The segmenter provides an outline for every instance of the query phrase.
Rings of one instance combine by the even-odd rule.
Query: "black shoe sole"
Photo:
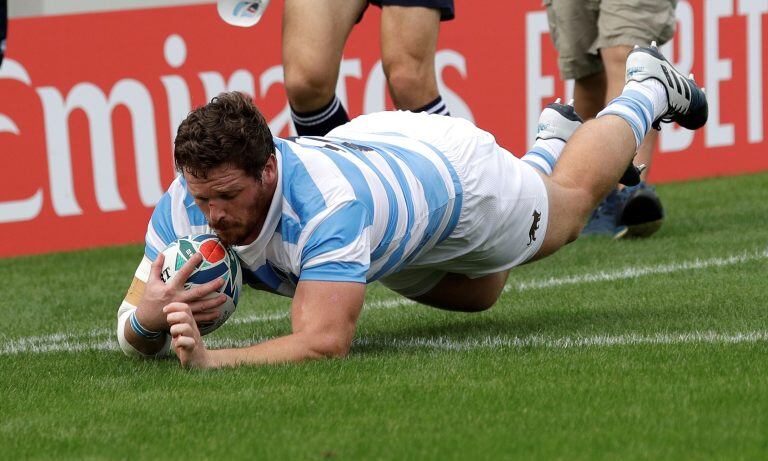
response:
[[[664,211],[660,201],[654,192],[650,190],[641,190],[629,198],[619,214],[619,225],[627,226],[627,232],[620,238],[644,238],[650,236],[659,230],[663,222],[664,215]]]

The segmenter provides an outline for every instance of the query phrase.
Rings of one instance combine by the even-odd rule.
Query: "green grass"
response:
[[[356,343],[348,359],[288,365],[200,372],[181,370],[175,360],[147,361],[128,359],[115,349],[114,330],[116,310],[142,254],[140,245],[0,260],[0,433],[3,459],[159,458],[324,459],[761,459],[768,457],[768,252],[768,174],[659,186],[669,216],[659,234],[646,241],[615,242],[599,238],[580,240],[549,259],[513,270],[509,290],[491,311],[472,315],[445,312],[417,305],[363,310]],[[289,319],[252,319],[289,310],[286,299],[247,290],[232,320],[208,338],[212,341],[245,341],[288,333]],[[599,282],[583,282],[518,290],[519,283],[629,269],[650,268],[651,274]],[[759,338],[739,342],[683,340],[695,332],[725,335],[754,334]],[[367,297],[372,306],[397,296],[376,284]],[[564,340],[620,339],[623,344],[562,346]],[[426,340],[467,347],[453,349],[423,345]],[[742,255],[741,262],[715,264],[713,260]],[[697,260],[707,267],[685,270],[680,264]],[[671,265],[669,273],[658,273],[661,265]],[[668,334],[668,342],[652,341]]]

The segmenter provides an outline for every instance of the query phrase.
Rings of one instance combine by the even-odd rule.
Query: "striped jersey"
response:
[[[278,173],[277,187],[260,235],[249,245],[234,247],[243,265],[244,279],[249,285],[291,297],[299,280],[371,282],[398,272],[420,255],[448,237],[458,223],[462,205],[462,188],[455,170],[443,153],[427,143],[394,133],[355,135],[355,140],[330,137],[303,137],[290,140],[275,138]],[[182,236],[213,232],[187,189],[182,175],[171,184],[154,211],[147,229],[145,255],[152,260],[171,242]]]

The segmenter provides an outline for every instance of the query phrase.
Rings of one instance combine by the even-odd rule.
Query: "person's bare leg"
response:
[[[547,230],[541,247],[531,261],[540,259],[553,253],[566,244],[577,238],[590,212],[611,190],[623,173],[635,151],[636,141],[632,128],[619,116],[607,115],[590,121],[580,127],[567,142],[551,176],[539,172],[547,190],[549,206]],[[489,309],[502,293],[509,273],[509,270],[474,279],[459,274],[448,274],[429,292],[413,299],[418,302],[442,309],[469,312],[477,312]]]
[[[600,110],[604,108],[606,103],[605,98],[607,85],[606,72],[603,70],[594,74],[579,78],[574,80],[574,107],[576,111],[582,118],[586,120],[594,118]]]
[[[466,312],[478,312],[486,310],[492,307],[501,294],[505,285],[509,270],[487,275],[479,278],[471,279],[464,275],[452,273],[446,274],[437,285],[425,294],[411,299],[420,303],[446,310]]]
[[[633,157],[636,149],[636,141],[632,128],[621,118],[612,114],[585,122],[568,141],[551,177],[542,176],[546,186],[549,199],[549,215],[547,231],[543,244],[534,259],[538,259],[553,253],[562,246],[576,239],[589,215],[598,203],[613,189]]]
[[[625,84],[625,68],[627,56],[633,47],[620,45],[599,50],[604,64],[607,77],[607,88],[603,105],[604,106],[621,94]],[[641,175],[641,179],[645,180],[651,165],[653,152],[657,137],[657,131],[653,130],[647,134],[643,143],[637,150],[637,155],[634,160],[635,165],[645,164],[646,168]],[[586,118],[591,118],[595,115],[588,116],[581,114]]]
[[[435,70],[435,56],[440,23],[440,10],[421,7],[383,6],[381,24],[381,51],[383,68],[386,75],[391,97],[396,108],[403,110],[415,110],[423,107],[436,99],[439,95],[437,85]]]
[[[542,169],[537,168],[546,189],[548,202],[547,226],[545,238],[533,259],[539,259],[551,254],[578,237],[589,213],[614,187],[652,126],[662,120],[677,123],[689,129],[699,129],[707,122],[708,108],[705,94],[692,79],[683,76],[653,47],[635,49],[626,62],[634,70],[620,97],[615,99],[593,119],[580,126],[567,140],[550,177]],[[446,276],[435,288],[419,299],[442,308],[455,309],[458,305],[464,310],[482,310],[493,304],[503,290],[507,272],[491,275],[487,280]],[[565,111],[557,110],[566,120]],[[482,300],[473,300],[474,295]]]
[[[301,112],[309,112],[317,109],[328,103],[334,97],[344,45],[351,30],[366,4],[365,0],[286,0],[284,5],[282,33],[283,59],[286,92],[292,108]]]

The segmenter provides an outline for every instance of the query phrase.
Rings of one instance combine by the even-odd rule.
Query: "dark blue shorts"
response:
[[[454,0],[369,0],[368,3],[379,7],[391,5],[394,6],[415,6],[431,8],[439,10],[441,15],[441,21],[445,21],[453,19],[455,15]],[[365,11],[364,10],[357,22],[361,19]]]

